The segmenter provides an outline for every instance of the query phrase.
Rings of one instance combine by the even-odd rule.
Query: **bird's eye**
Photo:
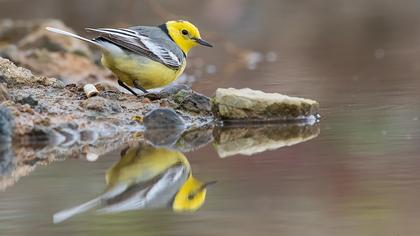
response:
[[[188,31],[184,29],[185,30],[183,30],[180,32],[184,35],[188,35]]]

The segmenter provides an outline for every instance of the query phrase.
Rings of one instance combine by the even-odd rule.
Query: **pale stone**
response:
[[[217,117],[223,120],[288,120],[307,119],[318,115],[319,105],[316,101],[308,99],[287,96],[277,93],[267,93],[260,91],[247,88],[241,89],[227,88],[229,89],[218,88],[212,100],[212,109],[216,117]]]

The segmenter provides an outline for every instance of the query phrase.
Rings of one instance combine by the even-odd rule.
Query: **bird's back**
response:
[[[147,37],[156,44],[159,45],[165,45],[165,47],[175,54],[178,59],[182,62],[185,58],[184,54],[178,45],[171,39],[169,35],[160,28],[159,27],[145,26],[133,26],[135,27],[130,27],[130,29],[134,30],[140,34]]]

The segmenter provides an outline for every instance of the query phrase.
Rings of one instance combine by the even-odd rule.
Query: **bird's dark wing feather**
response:
[[[155,42],[147,36],[136,31],[129,29],[119,29],[103,28],[93,29],[89,28],[85,30],[94,32],[99,33],[99,37],[95,39],[97,41],[104,40],[114,44],[120,47],[135,53],[146,57],[163,64],[173,69],[179,69],[182,65],[182,61],[172,52],[170,48],[164,47],[167,45],[162,45]]]

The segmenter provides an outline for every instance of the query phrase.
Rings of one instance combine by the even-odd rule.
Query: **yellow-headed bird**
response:
[[[127,149],[122,152],[120,161],[110,168],[106,174],[107,189],[103,194],[92,200],[78,206],[59,212],[54,215],[54,222],[59,223],[71,217],[96,207],[102,205],[100,212],[119,212],[131,210],[170,207],[175,211],[194,211],[200,208],[205,200],[207,186],[214,183],[215,181],[204,183],[196,179],[192,176],[191,167],[187,159],[181,152],[162,148],[156,148],[145,144],[141,144]]]
[[[59,29],[47,27],[47,30],[82,40],[93,44],[101,48],[102,52],[102,57],[101,61],[103,65],[111,70],[118,78],[118,84],[126,89],[136,96],[137,94],[129,87],[134,87],[141,90],[146,94],[148,89],[163,87],[178,78],[184,70],[186,65],[186,57],[191,48],[200,45],[211,47],[213,46],[202,39],[198,28],[188,21],[179,20],[177,21],[169,21],[157,27],[147,26],[136,26],[128,28],[99,28],[95,29],[89,28],[85,30],[97,33],[99,36],[91,40]]]

